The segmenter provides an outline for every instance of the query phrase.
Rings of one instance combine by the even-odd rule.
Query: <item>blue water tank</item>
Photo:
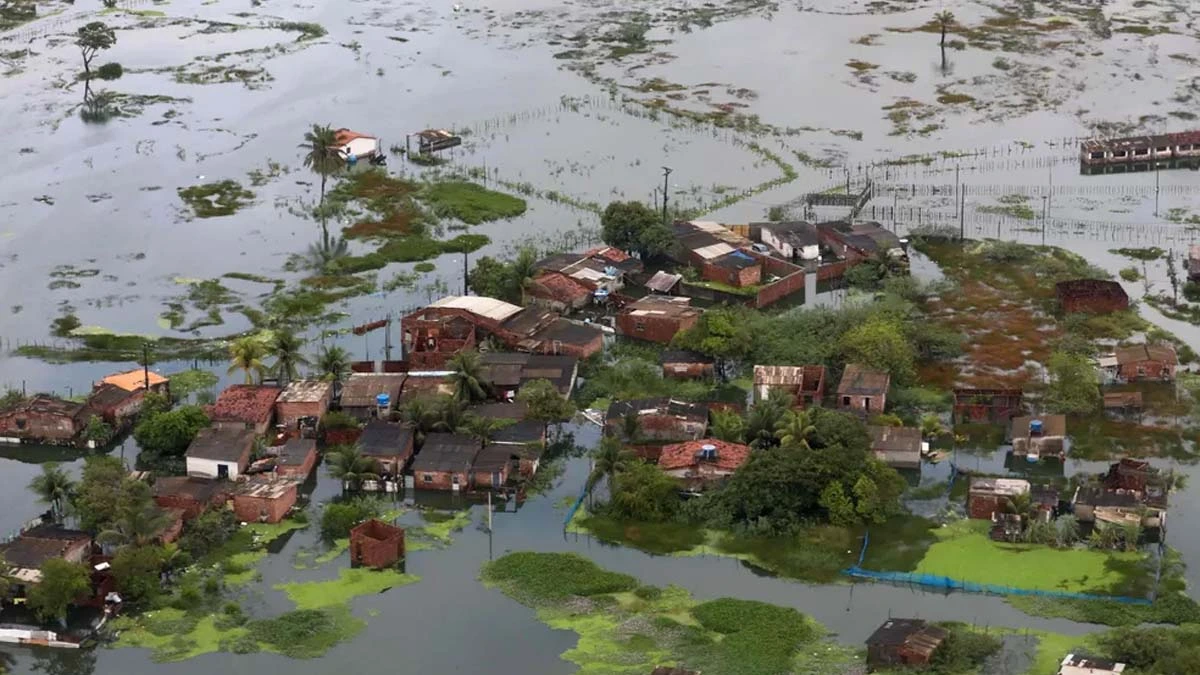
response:
[[[387,393],[381,393],[376,396],[376,400],[377,406],[381,408],[385,408],[390,406],[390,395]]]
[[[1038,435],[1042,434],[1043,430],[1043,421],[1039,419],[1035,419],[1030,421],[1030,425],[1029,426],[1031,435]]]

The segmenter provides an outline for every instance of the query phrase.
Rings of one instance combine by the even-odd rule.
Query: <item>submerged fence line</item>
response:
[[[564,531],[568,526],[573,519],[588,493],[588,486],[586,481],[581,491],[579,496],[577,499],[568,511],[563,523]]]

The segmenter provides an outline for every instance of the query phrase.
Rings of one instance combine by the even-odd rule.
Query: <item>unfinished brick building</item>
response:
[[[978,422],[1007,422],[1014,416],[1021,412],[1024,392],[1020,389],[955,388],[954,393],[954,419],[961,423]]]
[[[352,566],[358,567],[362,566],[383,569],[393,566],[405,557],[405,530],[388,524],[378,519],[372,519],[355,526],[350,532],[350,549]]]

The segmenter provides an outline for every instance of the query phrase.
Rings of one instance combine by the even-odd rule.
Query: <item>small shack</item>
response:
[[[633,448],[640,457],[649,461],[656,461],[664,444],[695,440],[704,436],[708,422],[708,409],[703,404],[665,398],[636,399],[611,403],[606,413],[604,428],[605,434],[620,439]],[[630,416],[637,419],[634,438],[627,437],[627,420]]]
[[[1129,309],[1129,297],[1118,282],[1092,279],[1079,279],[1059,282],[1056,285],[1056,296],[1064,313],[1082,312],[1100,314]]]
[[[383,474],[395,476],[403,472],[413,454],[414,434],[412,427],[373,419],[366,424],[359,438],[359,446],[363,455],[375,460]]]
[[[963,423],[988,422],[1008,422],[1015,415],[1021,413],[1023,402],[1023,390],[1017,389],[955,388],[954,393],[954,420]]]
[[[890,384],[890,375],[885,371],[874,370],[860,364],[847,364],[837,390],[838,407],[867,414],[881,413],[885,410],[887,394]]]
[[[92,412],[82,404],[43,394],[38,394],[0,410],[0,443],[37,443],[51,445],[74,445],[86,426]]]
[[[481,447],[481,443],[475,438],[462,434],[440,433],[427,434],[421,449],[413,463],[414,484],[417,489],[425,489],[459,491],[468,489],[472,464]]]
[[[1066,417],[1062,415],[1042,415],[1038,416],[1024,416],[1013,418],[1011,429],[1011,439],[1014,457],[1024,458],[1031,463],[1048,458],[1063,460],[1066,454]]]
[[[792,397],[794,407],[802,409],[815,404],[820,404],[825,394],[825,367],[821,365],[787,366],[773,366],[755,365],[753,372],[753,395],[755,403],[765,400],[774,392],[779,391]]]
[[[983,477],[971,479],[967,503],[967,513],[970,518],[992,520],[995,514],[1002,513],[1009,500],[1017,495],[1029,493],[1032,489],[1029,481],[1022,479],[998,478]]]
[[[304,481],[310,476],[316,464],[318,457],[316,441],[312,439],[296,438],[291,438],[282,446],[276,449],[275,469],[276,475],[289,477]]]
[[[350,542],[351,564],[355,567],[369,567],[377,569],[390,568],[405,557],[405,530],[373,518],[357,525],[350,532]]]
[[[289,430],[298,430],[307,435],[315,433],[320,420],[330,408],[333,388],[330,382],[311,380],[290,382],[276,400],[275,411],[278,424]]]
[[[284,519],[298,499],[298,481],[291,478],[281,478],[268,475],[251,477],[247,480],[237,483],[233,491],[232,499],[234,511],[238,519],[245,522],[254,522],[277,523]]]
[[[871,437],[871,449],[875,457],[889,466],[900,469],[919,469],[921,464],[922,437],[919,429],[902,427],[886,426],[869,426],[868,431]]]
[[[191,476],[233,480],[245,472],[248,466],[255,442],[255,431],[244,427],[224,428],[209,427],[201,430],[189,446],[185,455],[187,474]]]
[[[622,308],[616,317],[616,331],[618,335],[662,344],[669,344],[675,335],[691,328],[697,323],[702,310],[690,304],[691,298],[657,295],[649,295]]]
[[[663,378],[669,378],[686,379],[708,377],[713,376],[715,360],[711,357],[695,352],[683,350],[665,350],[660,356]]]
[[[407,377],[404,373],[352,373],[344,384],[341,394],[340,405],[342,411],[360,420],[365,420],[375,417],[386,418],[395,406]]]
[[[1103,406],[1105,414],[1112,417],[1124,419],[1133,418],[1140,418],[1143,406],[1142,391],[1123,391],[1121,392],[1106,392],[1103,396]]]
[[[1125,382],[1148,381],[1174,381],[1178,359],[1175,348],[1167,342],[1156,344],[1138,344],[1116,349],[1114,354],[1116,365],[1116,380]]]
[[[147,368],[139,368],[134,370],[109,375],[103,378],[97,385],[108,384],[115,386],[130,392],[144,392],[148,389],[152,392],[169,396],[169,379]]]
[[[180,509],[183,513],[184,519],[189,520],[198,516],[208,508],[223,504],[226,500],[227,483],[208,478],[177,476],[165,476],[156,478],[152,486],[154,502],[160,507],[166,509]]]
[[[883,623],[867,640],[867,664],[873,668],[889,668],[897,666],[915,666],[920,667],[929,664],[934,654],[949,635],[946,630],[920,619],[892,618]]]
[[[418,143],[418,152],[424,155],[462,145],[462,137],[444,129],[426,129],[409,135],[406,139],[406,152],[411,153],[411,138],[416,136]]]
[[[1126,664],[1109,660],[1084,655],[1068,654],[1061,662],[1057,675],[1120,675],[1125,672]]]
[[[91,415],[97,415],[115,429],[122,429],[129,425],[136,416],[140,413],[144,394],[131,392],[116,386],[102,383],[96,386],[89,395],[86,402],[86,406],[90,412],[86,413],[90,421]]]
[[[484,447],[474,459],[471,469],[471,483],[475,488],[501,489],[508,481],[515,461],[519,460],[514,447],[509,445],[490,444]]]

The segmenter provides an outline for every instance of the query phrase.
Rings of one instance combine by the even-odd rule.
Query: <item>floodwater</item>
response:
[[[172,334],[158,322],[165,303],[186,291],[185,281],[245,271],[295,281],[281,266],[320,237],[319,227],[294,211],[316,200],[315,180],[302,169],[298,144],[311,123],[375,133],[387,148],[419,128],[446,127],[469,132],[443,170],[482,171],[499,190],[526,183],[535,190],[524,217],[475,227],[494,242],[473,257],[596,227],[595,214],[570,204],[660,198],[663,166],[671,166],[670,203],[701,209],[732,194],[754,193],[704,217],[731,222],[762,220],[769,208],[842,183],[847,170],[858,182],[870,175],[879,189],[865,212],[903,233],[928,224],[959,227],[968,235],[1061,245],[1114,272],[1132,263],[1108,249],[1147,246],[1183,251],[1195,234],[1167,213],[1200,215],[1200,181],[1194,170],[1082,177],[1073,140],[1105,125],[1133,132],[1180,131],[1197,125],[1180,115],[1200,93],[1198,26],[1186,1],[1104,3],[1113,36],[1096,39],[1081,13],[1092,3],[1058,3],[1059,18],[1035,8],[1035,22],[1064,19],[1071,27],[1010,36],[1007,48],[950,50],[943,70],[934,33],[894,31],[924,25],[943,4],[930,1],[893,6],[849,0],[729,4],[729,15],[681,28],[680,13],[696,18],[702,3],[625,5],[593,0],[507,0],[488,4],[318,0],[300,5],[131,0],[105,16],[82,4],[0,36],[0,117],[9,122],[0,151],[8,159],[0,193],[0,385],[70,394],[128,363],[53,364],[7,355],[20,344],[51,342],[49,324],[68,305],[87,326],[150,335]],[[656,557],[562,533],[562,498],[577,494],[586,467],[576,459],[554,490],[496,518],[491,536],[472,525],[447,550],[412,553],[409,568],[421,582],[354,602],[356,613],[370,616],[365,634],[315,662],[287,662],[271,655],[208,655],[180,664],[153,665],[143,650],[107,650],[72,656],[11,649],[19,673],[53,669],[65,673],[256,671],[281,668],[312,674],[399,662],[401,672],[516,672],[551,675],[574,671],[559,655],[573,644],[573,634],[547,629],[526,609],[477,583],[481,563],[508,550],[573,550],[655,584],[679,583],[700,597],[731,595],[788,604],[814,616],[849,643],[858,643],[889,613],[1081,634],[1092,626],[1026,617],[997,598],[929,593],[878,585],[812,586],[760,576],[732,559]],[[68,34],[97,18],[118,27],[118,44],[96,59],[123,63],[125,77],[92,87],[132,95],[171,97],[98,125],[80,121],[79,54]],[[384,317],[461,287],[462,256],[442,256],[415,288],[356,298],[343,304],[340,327]],[[24,488],[42,460],[64,460],[77,470],[78,456],[14,449],[0,453],[0,531],[12,530],[37,512]],[[723,105],[793,134],[711,128],[619,101],[664,96],[636,88],[655,79],[671,86],[670,105],[697,113]],[[650,49],[624,58],[555,59],[580,36],[593,40],[614,30],[637,8],[646,8]],[[254,204],[229,217],[190,220],[175,190],[229,177],[256,191]],[[1170,543],[1184,552],[1193,584],[1200,580],[1199,496],[1194,486],[1172,497]],[[300,573],[290,556],[313,543],[313,532],[301,532],[267,560],[261,610],[282,608],[274,580],[334,574],[336,565]],[[1035,219],[1005,218],[986,211],[1009,194],[1026,195]],[[246,80],[196,85],[187,76],[213,66],[233,66]],[[926,116],[898,133],[886,107],[908,99]],[[274,25],[281,20],[319,22],[329,34],[304,42]],[[382,356],[382,337],[334,338],[363,359]],[[954,3],[959,21],[976,27],[996,13],[987,4]],[[1142,306],[1144,315],[1195,345],[1200,331]],[[797,179],[760,190],[781,173],[751,142],[794,164]],[[225,313],[226,325],[199,329],[202,336],[223,336],[246,328],[240,315]],[[1165,265],[1148,265],[1151,293],[1168,289]],[[288,170],[252,187],[248,172],[267,170],[272,161]],[[903,166],[878,166],[909,154],[953,154]],[[225,283],[252,302],[265,288],[248,281]],[[1170,29],[1151,36],[1117,30],[1136,23]],[[390,170],[413,176],[425,171],[391,156]],[[49,288],[60,265],[78,287]],[[943,93],[970,95],[970,104],[937,104]],[[328,498],[337,488],[323,477],[314,499]],[[809,165],[797,154],[833,162],[831,168]],[[380,283],[413,265],[382,269]],[[1124,286],[1137,299],[1147,288],[1138,281]],[[580,442],[594,441],[594,431],[579,429]],[[165,373],[191,363],[161,363]],[[569,69],[592,65],[589,78]],[[807,299],[837,303],[841,294]],[[223,376],[225,364],[202,364]],[[1068,471],[1098,469],[1069,462]],[[937,272],[918,260],[923,277]],[[1191,475],[1195,468],[1162,462]]]

